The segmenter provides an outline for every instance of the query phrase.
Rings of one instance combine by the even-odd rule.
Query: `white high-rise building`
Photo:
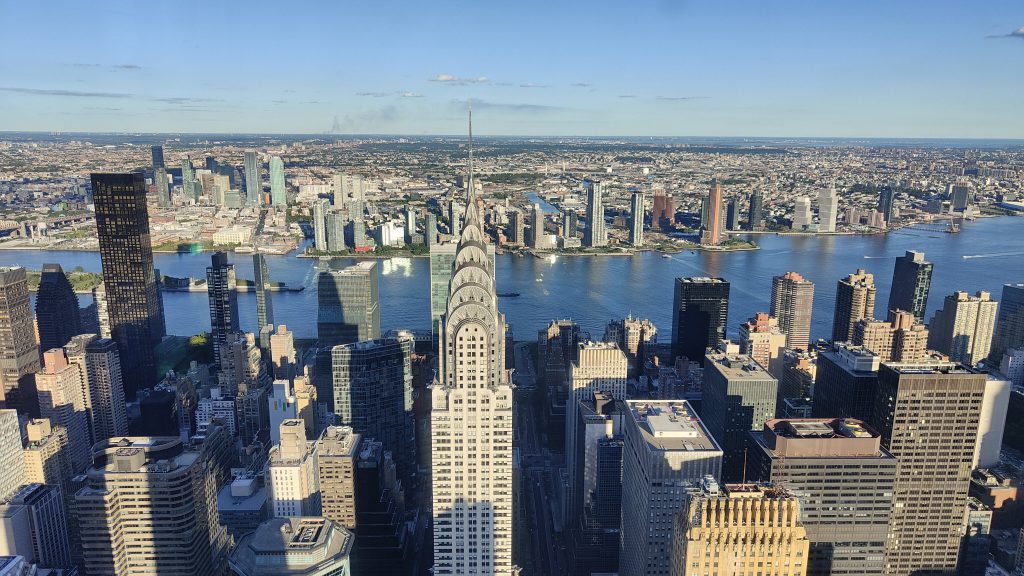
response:
[[[819,232],[835,232],[838,213],[838,197],[833,184],[826,189],[821,190],[819,197]]]
[[[965,292],[957,292],[945,298],[943,308],[937,311],[929,325],[928,348],[950,355],[950,360],[972,366],[989,356],[999,303],[991,298],[990,293],[979,290],[974,297]]]
[[[792,218],[791,229],[794,231],[806,231],[812,228],[813,222],[813,217],[811,209],[811,202],[810,197],[802,196],[796,198],[794,204],[794,213]]]
[[[14,409],[0,409],[0,447],[4,447],[0,451],[0,501],[3,501],[15,493],[25,480],[25,468],[18,414]]]
[[[85,399],[89,397],[86,389],[86,378],[80,365],[69,363],[64,350],[59,347],[43,353],[44,363],[43,368],[35,377],[41,415],[55,425],[66,429],[70,440],[69,451],[74,471],[82,472],[89,466],[92,446],[87,409]]]
[[[471,151],[467,207],[453,266],[446,309],[439,322],[440,335],[438,376],[431,388],[432,399],[431,426],[433,534],[434,540],[433,574],[438,575],[484,575],[509,576],[515,572],[512,562],[513,467],[512,428],[512,389],[508,372],[505,368],[505,322],[497,307],[494,270],[486,246],[473,183]]]
[[[1011,348],[1005,352],[1000,364],[1000,372],[1007,377],[1015,388],[1020,388],[1024,387],[1024,348]]]
[[[321,512],[321,504],[316,442],[307,442],[305,423],[299,419],[290,419],[280,423],[280,443],[271,449],[269,455],[268,475],[270,482],[273,516],[278,517],[301,516],[319,516]]]

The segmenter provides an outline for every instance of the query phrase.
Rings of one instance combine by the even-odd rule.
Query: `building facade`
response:
[[[814,284],[796,272],[786,272],[784,275],[773,277],[770,314],[778,319],[779,328],[787,337],[787,348],[799,350],[807,350],[810,340],[810,332],[813,308],[814,290]]]
[[[918,323],[924,323],[924,320],[934,267],[932,263],[924,260],[924,253],[916,251],[907,251],[904,256],[896,257],[888,306],[888,311],[897,310],[904,310],[912,313]]]
[[[673,357],[685,356],[692,361],[702,362],[707,348],[715,348],[725,336],[728,311],[730,283],[722,278],[698,277],[685,277],[675,279],[674,290],[672,338],[672,351]]]
[[[853,339],[854,324],[861,319],[874,317],[876,291],[873,275],[859,268],[856,272],[839,281],[837,285],[835,309],[833,321],[832,338],[833,342],[847,342]]]
[[[937,311],[929,326],[928,347],[948,355],[952,361],[972,366],[989,357],[999,303],[993,300],[988,292],[979,291],[973,297],[962,291],[945,297],[943,308]]]

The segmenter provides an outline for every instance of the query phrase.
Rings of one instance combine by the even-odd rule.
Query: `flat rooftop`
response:
[[[748,355],[742,354],[711,353],[706,355],[706,359],[710,361],[718,371],[730,380],[738,379],[761,380],[769,379],[774,380],[773,376],[763,367]],[[709,369],[706,361],[705,370]]]
[[[677,280],[683,283],[702,283],[706,284],[709,283],[713,284],[718,283],[728,283],[724,278],[712,277],[682,277]]]
[[[265,575],[337,573],[338,565],[346,564],[354,539],[353,534],[337,523],[323,517],[292,517],[288,518],[273,518],[263,523],[253,532],[243,537],[229,559],[233,567],[250,576]]]
[[[695,451],[710,450],[717,451],[721,449],[710,436],[702,423],[688,402],[679,400],[656,401],[635,400],[626,402],[628,409],[647,443],[659,450]]]

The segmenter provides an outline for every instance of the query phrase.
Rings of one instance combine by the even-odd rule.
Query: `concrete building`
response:
[[[244,178],[247,206],[258,206],[262,204],[262,184],[260,174],[260,163],[256,151],[248,150],[244,152]]]
[[[398,576],[409,576],[414,574],[419,563],[415,548],[416,534],[414,529],[410,529],[405,500],[405,490],[397,475],[395,464],[380,442],[366,442],[360,446],[355,472],[356,516],[356,540],[352,555],[353,574],[377,573]],[[414,515],[412,523],[417,523]]]
[[[606,184],[598,181],[584,180],[583,185],[587,200],[587,226],[584,232],[583,246],[592,248],[601,247],[607,245],[607,236],[604,215],[603,197],[606,190]]]
[[[943,308],[937,311],[928,327],[928,347],[948,355],[952,361],[972,366],[987,358],[990,352],[992,336],[994,332],[998,306],[998,302],[992,300],[988,292],[979,291],[973,297],[964,292],[957,292],[945,298]]]
[[[787,336],[787,348],[798,350],[807,350],[810,340],[810,332],[813,308],[814,290],[814,284],[799,274],[791,271],[773,278],[771,297],[770,314],[778,319],[779,329]]]
[[[603,341],[616,343],[625,354],[629,364],[629,372],[631,377],[641,373],[647,361],[655,356],[657,345],[657,327],[648,319],[635,318],[630,315],[623,319],[610,321],[606,327]]]
[[[293,380],[298,370],[296,352],[293,333],[287,329],[286,324],[277,326],[276,332],[271,335],[269,344],[271,361],[274,379],[280,379]]]
[[[320,252],[328,252],[327,231],[327,224],[326,219],[328,207],[328,201],[324,199],[318,199],[313,202],[312,209],[312,225],[314,232],[314,248]]]
[[[580,575],[605,572],[615,572],[618,568],[621,520],[622,480],[623,419],[626,413],[625,405],[604,392],[595,392],[591,398],[579,403],[575,452],[567,454],[567,467],[571,473],[567,498],[568,504],[565,522],[572,539],[572,573]]]
[[[87,414],[91,444],[115,436],[122,436],[128,433],[128,421],[125,401],[124,384],[119,350],[115,342],[108,338],[97,338],[95,334],[81,334],[72,338],[64,348],[69,363],[79,366],[80,375],[84,376],[83,391],[85,395],[83,403]]]
[[[674,519],[671,570],[672,576],[737,575],[802,576],[807,574],[807,555],[809,547],[807,532],[801,521],[801,507],[798,500],[780,487],[745,484],[726,484],[723,488],[711,477],[705,478],[701,486],[688,491],[684,506]]]
[[[748,230],[759,230],[763,228],[763,192],[759,189],[751,193],[749,202],[748,215]]]
[[[984,394],[978,428],[978,435],[976,453],[973,464],[974,469],[982,468],[986,469],[996,467],[999,463],[1011,392],[1011,383],[1006,377],[996,372],[987,374]]]
[[[675,279],[674,288],[672,339],[672,358],[684,356],[692,361],[702,362],[707,349],[716,347],[725,336],[728,311],[730,283],[722,278],[698,277],[684,277]]]
[[[267,474],[269,483],[273,515],[277,517],[321,515],[321,499],[318,466],[317,443],[307,441],[305,422],[299,419],[287,419],[280,424],[280,443],[270,449]]]
[[[241,539],[230,557],[229,565],[233,576],[351,576],[350,555],[354,541],[354,535],[338,523],[323,517],[303,517],[273,518],[260,525],[256,530]]]
[[[278,156],[272,156],[269,163],[270,182],[271,194],[271,205],[275,207],[282,207],[287,204],[287,200],[285,180],[284,165],[282,159]]]
[[[819,222],[818,231],[828,233],[835,232],[838,215],[838,196],[835,190],[834,183],[826,189],[820,190],[819,201]]]
[[[740,325],[738,342],[740,349],[740,353],[748,355],[764,368],[777,377],[781,374],[781,362],[783,351],[786,347],[786,335],[780,330],[778,319],[764,312],[759,312],[745,323]]]
[[[723,452],[687,401],[665,400],[657,401],[627,400],[624,430],[622,493],[622,518],[619,574],[623,576],[650,576],[670,574],[673,521],[685,504],[686,488],[706,476],[719,477],[721,470]]]
[[[644,197],[643,193],[639,191],[634,191],[631,196],[631,206],[629,236],[629,241],[631,245],[638,248],[643,246],[644,217],[645,213],[644,208]]]
[[[510,243],[517,246],[526,246],[525,235],[525,217],[522,211],[514,210],[509,213],[509,230],[508,234]]]
[[[270,518],[270,501],[268,489],[255,476],[234,478],[228,485],[222,487],[217,494],[217,506],[220,525],[224,526],[232,538],[237,542],[245,535],[256,530],[260,524]]]
[[[884,575],[884,561],[897,461],[881,444],[879,434],[857,419],[835,419],[792,419],[768,420],[760,432],[751,432],[752,442],[748,469],[750,478],[783,486],[801,505],[801,522],[806,530],[810,548],[806,563],[808,576]]]
[[[62,494],[58,487],[35,483],[23,485],[7,503],[0,503],[0,555],[20,555],[42,568],[57,569],[68,569],[72,567],[67,525]]]
[[[531,212],[531,230],[529,246],[534,249],[547,248],[545,244],[545,221],[543,209],[539,203],[535,203],[532,207]]]
[[[913,362],[926,358],[928,351],[928,329],[922,325],[917,323],[915,317],[909,312],[898,310],[890,312],[888,322],[871,319],[863,319],[854,324],[853,344],[869,349],[880,357],[881,362]]]
[[[905,255],[896,258],[894,268],[893,277],[887,311],[902,310],[910,312],[918,323],[924,323],[934,264],[924,260],[924,253],[916,251],[906,251]]]
[[[509,576],[517,570],[512,564],[513,466],[512,433],[512,390],[505,360],[506,327],[503,315],[498,311],[495,287],[495,272],[487,248],[470,168],[468,199],[464,226],[455,253],[445,311],[438,323],[439,340],[437,377],[431,388],[431,450],[433,534],[433,571],[436,576],[459,574]]]
[[[879,387],[872,425],[880,433],[883,445],[898,461],[892,500],[898,504],[892,513],[886,550],[886,574],[911,574],[952,573],[956,568],[967,502],[970,473],[976,455],[978,430],[986,384],[986,375],[952,363],[931,362],[882,364],[879,371]]]
[[[43,354],[44,365],[41,371],[36,374],[36,386],[39,398],[40,414],[54,425],[67,430],[70,443],[68,449],[74,472],[82,472],[89,466],[92,446],[87,409],[88,390],[86,377],[81,366],[69,362],[63,349],[53,349]]]
[[[860,320],[874,317],[876,291],[873,275],[859,268],[856,272],[839,281],[837,285],[836,300],[833,323],[832,340],[836,342],[847,342],[852,340],[854,332],[854,325]]]
[[[1024,347],[1009,349],[1004,353],[999,366],[1000,373],[1010,380],[1015,389],[1024,388]]]
[[[25,483],[38,483],[59,486],[66,497],[70,497],[70,480],[73,473],[72,465],[67,447],[69,443],[66,429],[52,427],[49,419],[31,419],[26,424],[27,441],[22,452],[24,466],[23,471]],[[0,413],[0,427],[4,414]],[[5,498],[0,495],[0,501]]]
[[[722,478],[727,481],[742,480],[747,435],[752,430],[760,430],[764,422],[775,417],[779,387],[778,381],[749,356],[718,353],[710,353],[706,356],[704,367],[703,395],[701,412],[710,434],[719,441],[723,451]]]
[[[380,338],[380,328],[379,267],[375,261],[362,261],[344,269],[320,272],[318,279],[318,314],[317,327],[318,333],[317,374],[326,375],[331,373],[331,350],[336,346],[360,341]],[[316,384],[320,400],[333,407],[333,384],[330,377],[317,378]]]
[[[263,254],[258,252],[253,254],[254,288],[256,294],[257,326],[256,333],[261,335],[265,327],[274,325],[274,318],[271,293],[271,280],[266,260]],[[261,346],[268,346],[266,342],[260,341]]]
[[[216,491],[226,469],[222,454],[229,446],[224,430],[215,429],[200,445],[186,445],[178,437],[119,437],[97,444],[93,451],[93,465],[87,473],[87,485],[75,494],[75,507],[86,574],[131,575],[212,576],[223,573],[227,557],[229,538],[225,529],[217,523]]]
[[[412,357],[415,343],[411,333],[402,331],[391,337],[337,346],[332,350],[332,371],[334,404],[331,409],[340,425],[349,426],[357,433],[380,442],[394,457],[400,477],[407,485],[411,485],[415,474],[415,441],[413,423]]]
[[[791,230],[796,231],[810,231],[814,229],[813,216],[811,205],[811,198],[804,196],[800,196],[795,199],[794,204],[794,212],[791,223]]]
[[[1004,353],[1013,348],[1024,348],[1024,283],[1019,284],[1004,284],[989,358],[990,364],[995,365],[1001,362]]]
[[[836,342],[830,349],[818,351],[817,366],[814,385],[813,415],[818,418],[837,417],[845,417],[868,421],[872,418],[878,386],[878,372],[881,360],[879,355],[866,348],[843,342]]]
[[[565,448],[569,487],[576,485],[576,469],[571,464],[572,456],[577,453],[577,435],[580,404],[594,398],[594,393],[602,392],[614,401],[624,401],[626,397],[628,364],[625,354],[615,343],[605,342],[588,342],[579,343],[574,361],[570,365],[569,373],[570,391],[566,407]],[[571,506],[571,502],[566,502],[567,512]]]
[[[356,528],[355,462],[361,449],[362,436],[346,426],[328,426],[317,441],[317,447],[321,503],[323,516],[351,530]]]
[[[136,390],[156,383],[157,378],[154,349],[166,333],[163,309],[151,250],[149,222],[143,177],[141,173],[128,174],[92,174],[92,185],[101,260],[112,337],[118,345],[125,379],[125,394],[130,399],[134,399]]]
[[[719,180],[715,177],[710,186],[707,201],[707,221],[700,239],[700,244],[714,246],[720,244],[723,239],[722,231],[723,219],[723,194],[721,184]]]
[[[213,254],[211,258],[211,266],[206,268],[208,298],[211,327],[211,336],[215,363],[219,366],[223,366],[222,354],[229,335],[240,331],[236,284],[236,277],[234,265],[228,262],[227,253],[219,251]]]
[[[0,369],[0,401],[16,389],[21,388],[21,392],[26,393],[31,389],[31,384],[27,379],[40,368],[39,352],[34,332],[33,317],[25,269],[19,266],[12,267],[0,267],[0,356],[3,360]],[[32,400],[26,398],[23,404],[29,404]]]

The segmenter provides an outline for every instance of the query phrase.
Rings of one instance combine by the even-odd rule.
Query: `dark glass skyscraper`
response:
[[[162,145],[151,145],[152,167],[155,170],[165,168],[164,152]]]
[[[890,222],[892,218],[894,210],[895,192],[890,186],[884,186],[879,193],[878,211],[882,213],[886,222]]]
[[[696,277],[676,278],[675,285],[673,307],[672,350],[674,357],[685,356],[692,361],[703,362],[707,347],[716,347],[725,336],[728,311],[730,283],[722,278]]]
[[[73,288],[62,268],[59,264],[43,264],[35,305],[36,318],[40,349],[44,352],[53,348],[63,347],[72,337],[82,333],[81,319],[78,300]]]
[[[339,425],[350,426],[359,434],[382,442],[385,450],[392,454],[397,466],[399,476],[408,488],[412,480],[415,463],[412,411],[412,356],[414,341],[411,333],[399,332],[397,336],[336,346],[331,351],[334,395],[333,411]]]
[[[755,230],[760,229],[763,219],[763,193],[759,190],[755,190],[750,197],[750,203],[748,213],[748,230]]]
[[[253,253],[254,287],[256,291],[257,325],[260,332],[265,326],[274,326],[274,319],[271,292],[270,289],[271,281],[265,257],[260,253]]]
[[[236,284],[236,276],[233,264],[229,263],[225,252],[219,251],[213,254],[211,260],[211,266],[207,267],[207,283],[209,307],[211,323],[211,334],[215,361],[220,367],[230,333],[239,332],[239,323]]]
[[[244,154],[244,175],[246,198],[246,205],[259,205],[262,203],[261,194],[262,193],[258,158],[255,151],[246,151]]]
[[[1018,284],[1005,284],[1003,287],[989,359],[992,364],[998,366],[1005,352],[1012,348],[1024,347],[1024,283]]]
[[[904,256],[896,258],[888,306],[888,310],[902,310],[912,313],[917,323],[924,323],[933,270],[933,264],[924,260],[924,253],[915,251],[907,251]]]
[[[112,335],[119,348],[127,398],[134,398],[137,389],[154,384],[157,376],[153,349],[165,335],[165,323],[158,293],[159,289],[153,263],[144,179],[141,173],[91,174],[97,232]]]
[[[332,369],[332,350],[335,346],[380,338],[379,268],[374,261],[363,261],[342,270],[322,271],[318,278],[318,328],[317,379],[316,384],[319,401],[330,407],[334,407],[334,387],[330,376]]]

